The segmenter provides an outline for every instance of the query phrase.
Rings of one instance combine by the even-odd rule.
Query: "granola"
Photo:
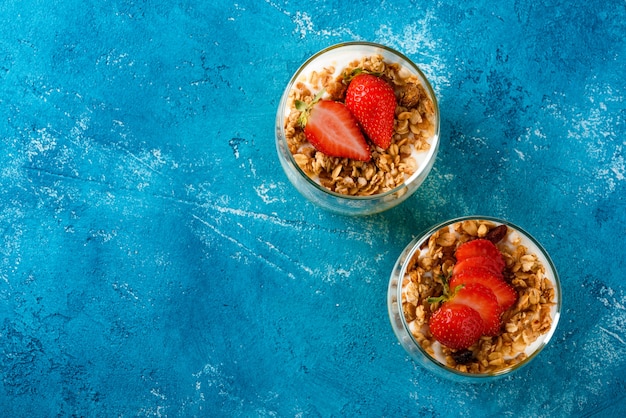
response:
[[[435,133],[436,125],[435,105],[416,75],[409,72],[398,64],[385,61],[381,55],[375,54],[351,62],[335,76],[336,68],[329,66],[320,71],[312,71],[305,80],[298,81],[289,93],[287,104],[290,111],[285,121],[285,133],[289,149],[299,167],[310,177],[326,188],[337,193],[354,196],[369,196],[389,191],[405,182],[419,168],[415,155],[429,150],[431,146],[430,140]],[[366,162],[328,156],[316,150],[306,139],[303,130],[297,122],[301,112],[294,107],[296,100],[310,103],[318,92],[325,89],[325,98],[343,102],[347,86],[344,82],[344,76],[351,73],[355,68],[377,73],[393,87],[396,94],[397,104],[395,115],[394,132],[391,144],[386,150],[371,144],[372,159]]]
[[[552,308],[556,301],[554,284],[546,274],[546,268],[536,255],[523,245],[521,237],[510,228],[503,230],[501,226],[486,220],[464,220],[441,229],[432,234],[410,261],[402,285],[402,311],[412,334],[421,347],[432,356],[442,358],[448,366],[462,372],[477,374],[494,374],[521,362],[527,358],[527,348],[552,328]],[[506,262],[504,277],[515,289],[518,295],[517,303],[503,313],[501,334],[493,337],[484,336],[470,348],[469,362],[467,352],[452,350],[436,342],[428,330],[428,324],[431,314],[437,310],[439,303],[429,303],[428,298],[441,295],[443,288],[442,276],[450,274],[455,263],[454,252],[459,245],[472,239],[485,237],[495,234],[504,238],[497,244]]]

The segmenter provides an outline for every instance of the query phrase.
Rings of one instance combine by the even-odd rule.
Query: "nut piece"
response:
[[[420,97],[420,90],[418,85],[414,83],[408,83],[402,87],[398,93],[398,97],[400,105],[409,108],[415,107],[419,103]]]

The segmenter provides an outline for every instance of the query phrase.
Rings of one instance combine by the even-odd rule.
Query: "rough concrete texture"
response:
[[[624,74],[626,7],[623,1],[383,1],[344,2],[274,1],[68,1],[4,0],[0,7],[0,408],[4,416],[519,416],[536,417],[624,415],[626,384],[626,295],[625,291],[626,193]],[[549,251],[560,273],[565,297],[561,321],[551,343],[532,364],[509,378],[485,385],[454,384],[431,375],[411,361],[394,337],[386,312],[386,291],[390,271],[400,251],[417,233],[440,221],[469,213],[502,217],[530,231]],[[274,117],[285,84],[305,58],[328,45],[351,40],[377,41],[399,50],[421,65],[437,91],[442,115],[440,152],[432,172],[420,190],[400,207],[366,218],[345,218],[316,208],[299,196],[280,169],[274,145]]]

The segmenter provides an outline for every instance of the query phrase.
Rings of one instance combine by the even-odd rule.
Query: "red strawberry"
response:
[[[489,257],[470,257],[456,263],[453,269],[452,276],[459,274],[468,269],[479,268],[488,270],[501,278],[503,277],[503,273],[499,263],[495,260]]]
[[[474,283],[478,283],[488,288],[493,292],[502,311],[509,309],[517,300],[517,294],[514,288],[507,283],[500,277],[487,270],[477,267],[465,269],[460,273],[452,276],[449,286],[453,289],[460,285],[464,285],[468,286]]]
[[[431,333],[437,341],[446,346],[453,349],[464,349],[469,347],[475,343],[481,336],[483,331],[483,322],[480,315],[476,310],[464,305],[445,302],[431,317],[429,323],[429,328]]]
[[[310,105],[300,101],[296,102],[296,107],[302,111],[299,121],[304,128],[304,132],[307,139],[317,150],[329,156],[354,159],[355,160],[368,161],[372,158],[370,148],[360,130],[357,121],[343,103],[327,100],[321,100],[317,97]]]
[[[374,144],[386,150],[390,145],[394,129],[395,111],[397,104],[393,88],[381,78],[370,74],[360,73],[352,78],[346,92],[345,105],[356,118],[364,132]]]
[[[500,330],[500,317],[502,310],[494,293],[487,287],[479,283],[464,284],[462,288],[456,292],[452,298],[448,303],[459,304],[470,307],[477,311],[482,319],[483,323],[483,335],[493,336],[498,334]]]
[[[462,244],[457,248],[455,256],[458,263],[466,259],[474,257],[488,257],[494,260],[495,264],[499,266],[500,272],[505,268],[505,263],[501,253],[497,247],[490,241],[486,239],[474,239],[476,240],[469,241]]]

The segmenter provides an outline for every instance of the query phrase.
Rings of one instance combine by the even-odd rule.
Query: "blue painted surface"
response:
[[[624,102],[626,9],[624,1],[384,1],[374,13],[367,8],[381,2],[238,1],[234,3],[191,1],[68,1],[4,0],[0,5],[0,350],[0,409],[4,416],[589,416],[618,416],[626,413],[626,302],[624,252],[626,244],[626,106]],[[513,376],[489,385],[462,385],[439,380],[414,364],[396,341],[386,314],[386,286],[395,258],[415,234],[440,221],[469,213],[502,217],[530,231],[549,251],[561,275],[564,295],[563,316],[550,346],[528,367]],[[286,81],[306,57],[329,45],[348,40],[372,40],[400,50],[424,68],[437,93],[442,113],[442,144],[434,169],[420,190],[398,208],[369,218],[347,218],[327,213],[303,200],[288,182],[276,159],[273,132],[276,107]]]

